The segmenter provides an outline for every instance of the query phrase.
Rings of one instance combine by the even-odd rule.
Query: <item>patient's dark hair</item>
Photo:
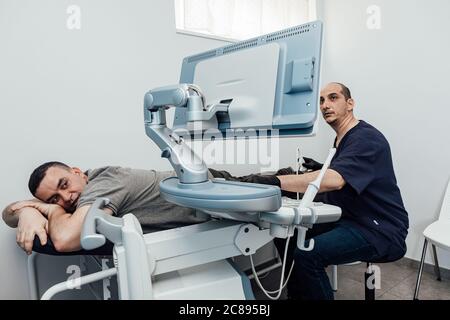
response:
[[[347,100],[352,98],[351,95],[350,89],[346,86],[343,84],[338,82],[334,82],[334,83],[339,85],[341,88],[342,94],[344,95],[346,102]]]
[[[48,162],[41,165],[35,169],[34,170],[31,174],[29,179],[28,186],[31,193],[35,196],[36,191],[40,184],[42,180],[45,176],[48,169],[52,167],[57,166],[68,170],[71,168],[67,165],[63,163],[56,161],[51,161],[53,162]]]

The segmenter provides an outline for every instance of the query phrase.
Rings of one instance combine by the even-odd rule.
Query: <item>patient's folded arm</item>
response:
[[[20,215],[21,211],[24,207],[34,207],[26,205],[28,206],[21,207],[19,204],[19,208],[14,209],[14,207],[18,207],[18,204],[23,203],[35,203],[39,201],[35,199],[29,199],[31,200],[26,200],[16,201],[10,204],[6,207],[4,209],[2,213],[2,217],[5,223],[9,226],[15,229],[18,225]]]
[[[4,209],[2,213],[2,217],[5,223],[12,228],[16,228],[18,224],[19,218],[19,210],[16,211],[12,210],[13,205],[14,205],[20,201],[17,201],[10,204],[6,207]]]

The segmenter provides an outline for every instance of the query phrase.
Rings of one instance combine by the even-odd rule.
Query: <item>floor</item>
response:
[[[396,262],[384,264],[376,264],[380,267],[381,279],[381,284],[380,289],[376,290],[376,300],[412,300],[413,298],[417,275],[417,263],[414,263],[407,259],[402,259]],[[364,300],[364,274],[366,267],[365,262],[353,265],[344,265],[338,266],[338,289],[334,295],[336,300]],[[437,281],[431,267],[428,266],[423,273],[419,294],[419,300],[450,300],[450,278],[447,271],[442,274],[442,281]],[[279,287],[280,272],[279,268],[266,275],[260,282],[268,289],[273,290]],[[256,299],[268,299],[259,288],[253,279],[252,285]],[[284,292],[280,299],[286,299],[286,293]]]

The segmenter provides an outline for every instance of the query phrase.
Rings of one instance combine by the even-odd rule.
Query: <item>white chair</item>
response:
[[[414,300],[418,299],[419,290],[427,248],[428,242],[432,243],[432,247],[434,262],[434,267],[438,282],[441,281],[441,277],[439,267],[436,250],[436,246],[437,246],[443,249],[450,250],[450,182],[449,180],[439,216],[439,219],[431,224],[424,230],[423,235],[425,237],[421,260],[414,295]]]

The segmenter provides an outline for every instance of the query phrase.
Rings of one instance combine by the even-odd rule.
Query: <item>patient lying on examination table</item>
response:
[[[106,255],[111,254],[113,245],[108,242],[102,247],[91,251],[80,250],[80,236],[85,215],[96,198],[103,197],[109,198],[110,202],[104,210],[108,213],[119,217],[125,214],[132,213],[137,217],[143,228],[144,233],[173,228],[203,222],[209,219],[206,215],[199,213],[194,209],[178,206],[166,201],[160,196],[159,187],[160,181],[176,174],[171,171],[164,172],[116,167],[105,167],[83,171],[75,167],[70,167],[60,162],[48,162],[36,168],[30,176],[28,187],[30,191],[36,199],[15,202],[7,206],[3,211],[3,219],[10,227],[17,228],[16,241],[21,248],[30,255],[32,251],[49,254],[97,254]],[[234,181],[279,185],[279,181],[276,175],[283,175],[296,173],[290,168],[281,169],[273,175],[265,175],[255,174],[239,177],[235,177],[225,171],[209,170],[209,178],[221,178]],[[311,169],[317,169],[306,159],[305,166]],[[282,193],[286,196],[296,197],[296,193]]]

